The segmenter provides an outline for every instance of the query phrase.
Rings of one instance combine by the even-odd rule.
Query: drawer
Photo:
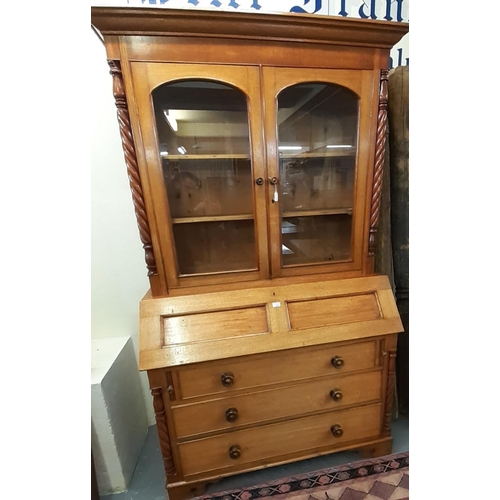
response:
[[[381,429],[381,405],[373,405],[302,418],[233,432],[217,436],[179,444],[178,447],[185,477],[204,472],[231,468],[254,462],[270,464],[289,454],[296,454],[301,452],[305,455],[322,450],[326,451],[341,444],[361,439],[379,436]],[[331,430],[333,426],[339,426],[341,434],[335,437]]]
[[[351,374],[313,380],[282,388],[264,390],[254,393],[177,406],[173,408],[173,419],[178,439],[209,432],[235,428],[250,424],[254,424],[274,419],[294,416],[313,412],[337,409],[356,404],[379,401],[381,397],[381,387],[382,371]],[[334,391],[333,398],[330,391]]]
[[[229,359],[208,364],[194,368],[179,369],[178,373],[181,395],[182,399],[232,392],[238,390],[337,374],[373,368],[376,364],[376,355],[378,351],[378,341],[370,341],[339,346],[328,344],[319,348],[306,348],[288,351],[279,351],[267,356],[242,358],[238,361]],[[223,384],[222,379],[224,375],[227,386]],[[332,363],[334,358],[337,362],[335,367]]]

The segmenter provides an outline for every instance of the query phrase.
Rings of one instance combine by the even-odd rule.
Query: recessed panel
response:
[[[269,331],[265,306],[254,307],[232,310],[166,317],[163,318],[163,346],[169,346],[182,344],[202,342],[267,333]]]
[[[291,330],[296,330],[321,327],[356,322],[374,320],[382,317],[377,299],[374,293],[359,295],[347,296],[292,302],[287,303]]]

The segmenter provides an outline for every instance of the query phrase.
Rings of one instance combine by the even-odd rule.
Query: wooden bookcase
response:
[[[375,239],[379,212],[387,114],[387,73],[390,48],[408,31],[408,24],[305,15],[280,15],[163,9],[94,7],[91,22],[104,41],[111,70],[123,147],[151,288],[140,304],[140,370],[148,370],[170,498],[187,498],[202,490],[205,483],[232,474],[345,449],[361,448],[370,455],[391,452],[390,428],[397,332],[403,330],[387,277],[373,275]]]

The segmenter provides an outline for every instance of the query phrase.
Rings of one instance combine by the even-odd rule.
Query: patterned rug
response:
[[[409,452],[351,463],[337,467],[286,478],[269,483],[197,497],[198,500],[282,500],[286,499],[301,500],[409,500]]]

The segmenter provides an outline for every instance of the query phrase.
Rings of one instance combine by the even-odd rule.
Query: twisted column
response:
[[[173,459],[172,449],[163,400],[162,391],[162,387],[158,388],[153,388],[151,392],[153,396],[153,405],[157,424],[157,428],[165,471],[168,476],[176,473],[175,466]]]
[[[386,142],[387,120],[388,84],[388,70],[381,70],[379,103],[376,138],[375,159],[374,172],[370,218],[369,241],[369,255],[372,256],[375,254],[375,240],[380,212],[380,206],[382,189],[383,169]]]
[[[130,120],[124,88],[123,79],[121,68],[119,61],[111,60],[107,60],[110,67],[110,72],[113,78],[113,93],[117,110],[117,115],[124,154],[132,195],[135,212],[137,219],[140,236],[145,252],[145,258],[149,276],[158,275],[153,249],[148,219],[145,207],[144,198],[141,181],[139,173],[136,153],[132,133]]]

